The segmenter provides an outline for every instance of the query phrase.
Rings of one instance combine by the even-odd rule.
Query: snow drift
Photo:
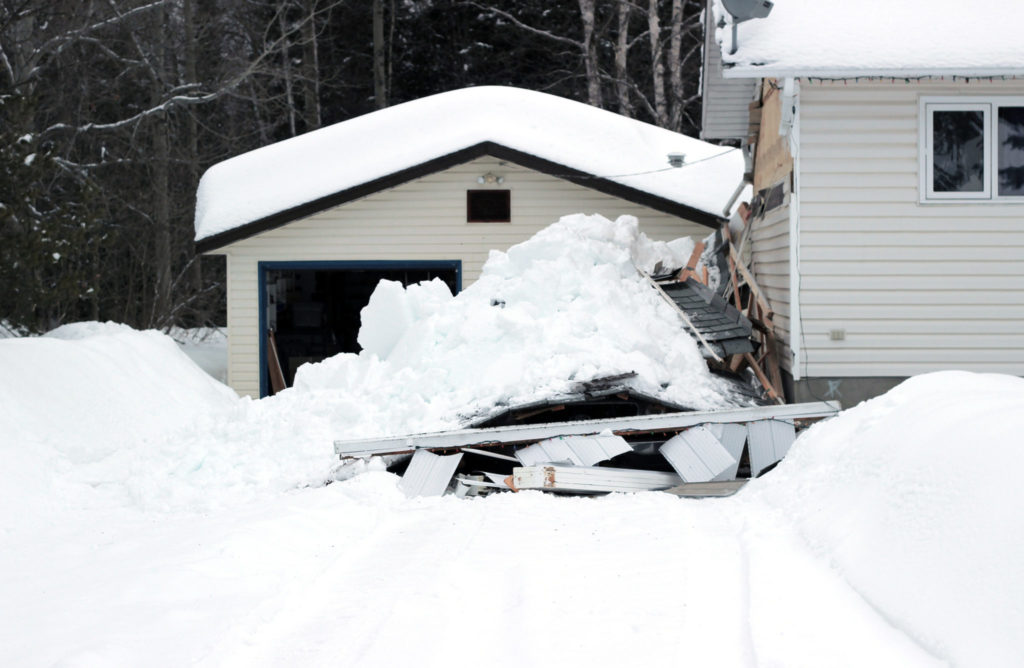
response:
[[[888,393],[858,406],[803,433],[775,472],[749,485],[746,493],[779,509],[798,529],[820,555],[833,563],[850,583],[883,616],[930,651],[954,665],[989,666],[1021,665],[1022,653],[1016,639],[1024,625],[1024,584],[1019,565],[1024,562],[1024,497],[1018,479],[1024,463],[1021,435],[1024,431],[1024,378],[950,371],[913,377]]]

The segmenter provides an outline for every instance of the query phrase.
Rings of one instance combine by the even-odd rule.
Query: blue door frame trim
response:
[[[456,295],[462,290],[462,260],[360,260],[358,261],[259,261],[257,267],[259,312],[258,316],[259,336],[259,395],[261,399],[268,395],[267,349],[267,307],[266,276],[268,271],[275,270],[361,270],[422,269],[454,269],[455,275]]]

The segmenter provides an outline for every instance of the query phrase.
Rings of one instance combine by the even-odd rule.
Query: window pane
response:
[[[984,112],[979,110],[973,111],[933,111],[933,190],[937,192],[980,192],[984,190]]]
[[[998,116],[998,194],[1005,196],[1017,196],[1024,195],[1024,107],[999,107]]]

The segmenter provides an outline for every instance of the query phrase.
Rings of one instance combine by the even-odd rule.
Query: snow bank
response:
[[[804,433],[774,472],[748,486],[748,493],[780,509],[821,555],[833,562],[853,587],[887,619],[936,655],[955,665],[1000,666],[1023,665],[1024,653],[1015,639],[1024,627],[1024,579],[1019,574],[1024,558],[1024,500],[1019,481],[1024,459],[1021,436],[1024,431],[1024,380],[1015,377],[950,371],[913,377],[883,396],[864,403]]]
[[[730,55],[732,23],[719,30],[716,37],[723,47],[723,62],[734,64],[733,73],[755,76],[795,74],[830,76],[883,74],[887,75],[959,72],[972,77],[980,74],[1017,73],[1024,71],[1024,52],[1020,47],[1019,27],[1024,21],[1024,4],[1017,0],[893,0],[777,0],[768,18],[744,22],[738,26],[738,51]],[[720,0],[714,0],[715,19],[727,15]]]
[[[0,339],[0,456],[4,461],[4,476],[0,488],[0,518],[22,514],[27,503],[59,504],[57,486],[77,496],[112,479],[128,477],[132,471],[120,466],[108,467],[110,460],[146,456],[146,451],[175,431],[205,415],[234,406],[238,400],[232,390],[209,377],[180,351],[172,339],[155,331],[139,332],[115,323],[79,323],[58,328],[44,337]]]
[[[301,366],[295,378],[295,391],[305,394],[329,391],[362,395],[366,404],[389,407],[389,416],[371,429],[377,432],[405,433],[456,426],[458,417],[485,414],[495,406],[522,403],[569,392],[576,381],[636,371],[636,389],[702,410],[738,404],[722,383],[711,374],[678,316],[636,270],[637,264],[649,271],[657,264],[681,266],[691,245],[654,243],[640,232],[635,218],[625,216],[614,222],[599,216],[570,215],[505,253],[492,251],[478,281],[454,299],[434,284],[414,286],[405,292],[398,283],[381,282],[362,314],[364,325],[359,341],[368,347],[358,355],[339,355],[318,364]]]
[[[231,158],[208,169],[198,186],[195,225],[197,241],[294,207],[374,180],[484,142],[491,142],[715,215],[721,215],[742,178],[744,167],[741,153],[574,101],[535,91],[499,86],[484,86],[442,93],[380,110]],[[668,153],[684,153],[689,164],[675,170],[667,165]]]

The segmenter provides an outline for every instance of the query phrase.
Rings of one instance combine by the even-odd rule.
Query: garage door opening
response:
[[[320,361],[341,352],[360,352],[357,337],[360,325],[360,314],[380,280],[387,279],[407,285],[436,278],[445,282],[454,294],[461,290],[461,261],[433,261],[413,262],[395,261],[391,262],[310,262],[260,263],[261,332],[260,351],[261,372],[260,396],[267,396],[293,384],[296,370],[303,363]]]

